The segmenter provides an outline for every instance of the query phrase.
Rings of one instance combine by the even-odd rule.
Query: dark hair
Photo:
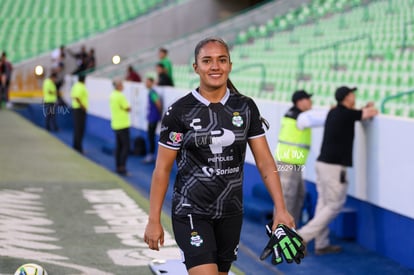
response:
[[[167,49],[162,47],[162,48],[159,49],[159,51],[164,52],[162,53],[168,54],[168,50]]]
[[[147,77],[147,81],[148,80],[152,82],[154,82],[155,81],[153,77],[149,76],[151,77]]]
[[[218,37],[209,37],[204,39],[199,42],[198,43],[195,48],[194,55],[195,60],[195,64],[197,64],[197,58],[201,49],[207,44],[211,42],[216,43],[218,43],[225,47],[226,50],[228,54],[230,61],[230,53],[229,48],[225,41],[222,39]],[[227,82],[227,86],[231,92],[238,94],[241,94],[234,85],[228,77]]]
[[[208,37],[198,42],[195,48],[194,52],[195,64],[197,64],[197,58],[201,49],[207,44],[211,42],[216,43],[218,43],[225,47],[226,50],[228,54],[230,61],[230,51],[228,46],[226,42],[222,39],[218,37]],[[227,87],[230,91],[231,92],[237,94],[242,95],[234,85],[230,79],[229,77],[227,80]],[[267,129],[271,128],[267,120],[262,117],[260,117],[261,122],[264,124]]]
[[[163,63],[157,63],[156,66],[157,66],[164,69],[165,67]]]
[[[78,80],[80,82],[85,82],[86,76],[86,74],[82,73],[80,75],[79,73]]]

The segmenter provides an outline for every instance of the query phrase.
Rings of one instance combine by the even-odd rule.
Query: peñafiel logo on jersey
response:
[[[215,163],[220,162],[226,162],[233,161],[234,158],[233,155],[230,155],[226,156],[214,156],[207,159],[207,161],[210,163],[211,162]]]

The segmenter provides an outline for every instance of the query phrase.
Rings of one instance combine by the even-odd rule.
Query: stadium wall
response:
[[[414,120],[403,118],[380,115],[371,121],[357,123],[354,147],[354,167],[348,169],[349,183],[347,206],[357,209],[357,241],[362,245],[381,254],[393,259],[410,268],[414,268],[414,250],[406,249],[414,246],[414,238],[404,238],[402,244],[394,238],[401,236],[410,236],[414,229],[414,201],[411,196],[414,192],[414,185],[411,171],[414,161],[414,156],[411,152],[412,140],[414,133]],[[109,140],[113,136],[109,126],[110,113],[109,106],[109,96],[113,88],[110,80],[106,79],[89,77],[85,83],[90,93],[90,105],[88,127],[87,131],[92,134],[106,136]],[[145,132],[147,127],[145,117],[147,105],[147,91],[142,84],[126,82],[124,91],[132,106],[131,116],[133,127],[139,132]],[[255,99],[261,113],[270,122],[271,128],[266,134],[272,153],[276,146],[280,120],[291,104]],[[309,184],[309,190],[314,192],[315,173],[314,164],[319,153],[323,132],[322,128],[312,130],[312,147],[306,166],[304,175]],[[245,196],[250,196],[253,185],[261,181],[259,174],[255,167],[253,157],[249,149],[246,155],[245,180],[244,188]],[[189,91],[176,89],[169,87],[157,88],[162,96],[165,108]],[[69,100],[68,87],[64,97]]]

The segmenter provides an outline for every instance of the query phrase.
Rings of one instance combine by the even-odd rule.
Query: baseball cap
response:
[[[351,88],[346,86],[342,86],[338,88],[337,89],[335,93],[335,99],[339,102],[343,101],[346,96],[350,93],[355,91],[358,89],[355,87]]]
[[[310,94],[303,90],[297,90],[299,91],[295,91],[292,96],[292,102],[295,103],[299,100],[302,99],[307,98],[311,98],[313,94]]]

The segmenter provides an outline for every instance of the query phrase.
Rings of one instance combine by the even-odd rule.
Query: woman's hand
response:
[[[294,219],[287,210],[282,210],[278,209],[280,210],[275,211],[273,222],[272,231],[274,231],[278,225],[279,224],[284,224],[288,226],[289,228],[293,228],[295,229],[296,227]]]
[[[159,250],[159,247],[164,245],[164,231],[162,226],[161,223],[157,222],[150,222],[150,220],[147,224],[144,235],[144,239],[145,243],[147,243],[149,248],[153,250]]]

